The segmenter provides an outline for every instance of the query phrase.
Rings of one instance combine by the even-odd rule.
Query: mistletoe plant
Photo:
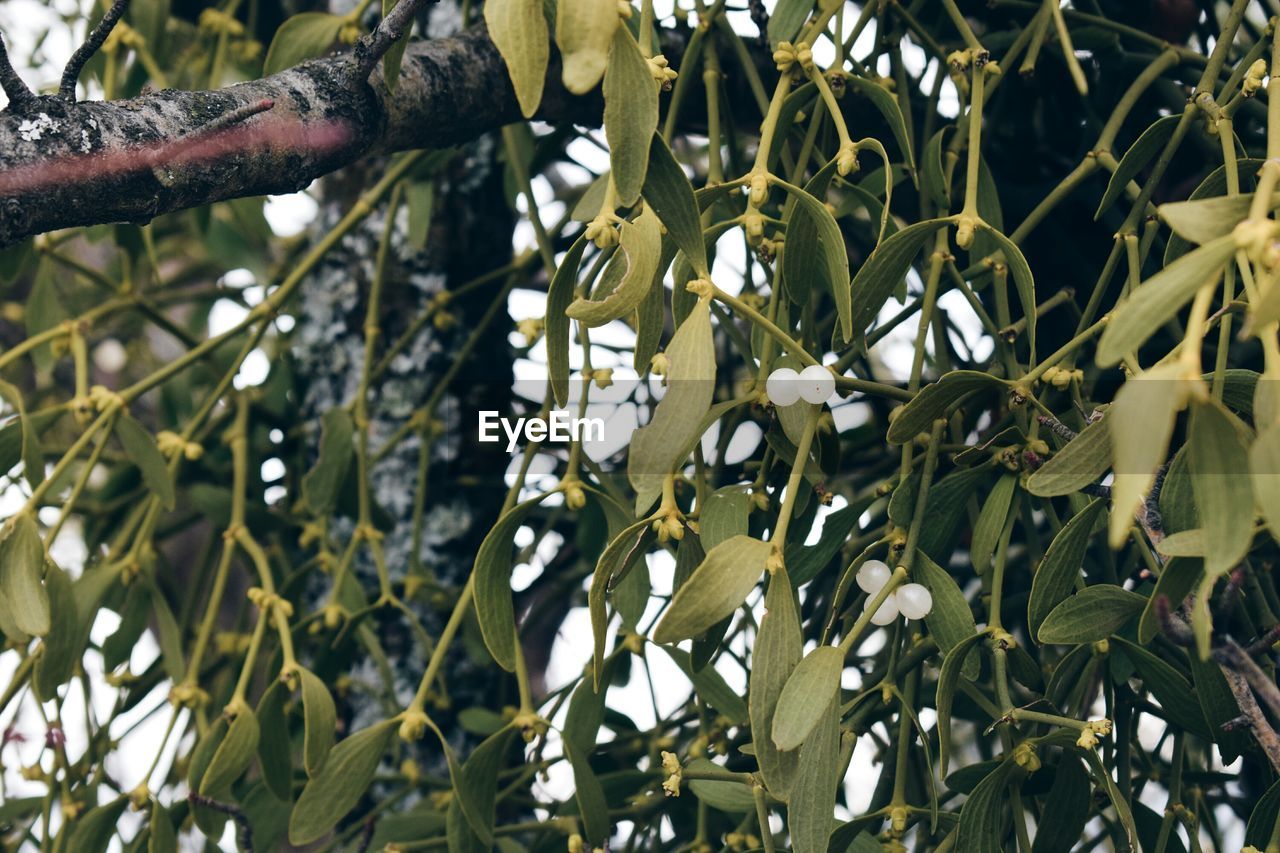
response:
[[[0,430],[8,512],[0,537],[6,842],[52,850],[176,850],[180,837],[263,849],[833,851],[1280,850],[1280,600],[1273,577],[1280,520],[1280,102],[1268,99],[1280,34],[1263,3],[900,0],[679,3],[663,17],[652,0],[493,0],[461,6],[462,36],[408,45],[421,0],[283,16],[264,52],[258,3],[220,2],[182,21],[164,0],[118,2],[105,12],[54,96],[32,94],[0,53],[17,165],[0,172],[6,322],[26,325],[0,356],[10,420]],[[544,398],[524,414],[597,410],[618,370],[645,380],[626,393],[643,423],[616,453],[597,459],[583,441],[530,440],[518,453],[465,576],[450,579],[431,561],[432,499],[467,481],[441,459],[459,424],[446,411],[467,364],[546,352]],[[478,161],[464,134],[500,148],[506,198],[531,227],[531,248],[403,313],[401,262],[438,233],[437,194]],[[373,234],[352,377],[318,419],[305,418],[290,334],[332,253]],[[96,188],[106,154],[40,156],[41,139],[88,121],[109,137],[166,101],[142,86],[215,87],[236,77],[250,82],[187,100],[197,124],[171,141],[130,133],[115,197],[43,211],[31,188],[80,176]],[[252,195],[309,179],[370,153],[391,154],[317,236],[273,240]],[[456,359],[421,400],[395,397],[396,365],[457,334]],[[247,298],[220,275],[248,265],[265,288],[233,324],[208,334],[210,305]],[[514,288],[542,292],[546,314],[519,322],[525,341],[508,352],[500,317]],[[547,656],[556,632],[588,662],[573,678],[548,684]],[[150,718],[164,733],[129,770],[121,741]],[[420,130],[411,119],[452,97],[459,131]],[[653,696],[652,723],[617,698],[633,681]],[[109,99],[95,111],[74,101],[85,68]],[[247,359],[274,355],[260,387],[237,383]],[[30,233],[120,217],[123,209],[151,224]],[[409,547],[392,547],[394,501],[409,519]],[[607,171],[583,172],[582,145],[607,149]],[[127,342],[124,367],[101,368],[105,340]],[[132,654],[145,633],[160,647],[154,662]],[[513,592],[514,570],[529,563],[538,578]],[[417,471],[397,469],[394,453],[414,450]],[[653,678],[658,665],[684,673],[680,685]],[[286,108],[309,133],[284,133]],[[585,606],[591,635],[566,615]],[[88,556],[61,559],[70,539]]]

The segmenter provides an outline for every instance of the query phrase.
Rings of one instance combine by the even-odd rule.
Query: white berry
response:
[[[904,585],[896,590],[897,606],[903,616],[912,620],[922,619],[928,615],[932,608],[932,595],[924,585],[914,583]]]
[[[835,379],[829,370],[821,365],[814,364],[804,368],[799,375],[800,397],[810,404],[820,404],[826,402],[835,392]]]
[[[893,623],[899,616],[899,612],[896,597],[890,594],[871,617],[871,622],[878,626],[885,626]],[[869,609],[872,599],[869,597],[864,605],[864,612]]]
[[[774,370],[766,380],[766,392],[769,399],[775,406],[790,406],[799,400],[801,393],[800,375],[792,369],[784,367]]]
[[[878,560],[867,560],[857,572],[856,581],[861,590],[873,596],[880,591],[888,581],[891,575],[891,571],[887,564]]]

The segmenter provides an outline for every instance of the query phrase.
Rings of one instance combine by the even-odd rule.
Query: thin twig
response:
[[[28,106],[36,101],[36,96],[21,78],[13,67],[9,58],[3,37],[0,34],[0,86],[8,98],[10,107],[17,112],[21,112]]]
[[[1213,656],[1216,662],[1240,672],[1273,715],[1280,718],[1280,688],[1244,650],[1232,639],[1227,637],[1214,649]]]
[[[74,103],[76,86],[83,67],[102,46],[128,7],[129,0],[115,0],[102,19],[68,61],[64,69],[60,84],[59,96]]]
[[[1266,719],[1255,699],[1245,676],[1229,666],[1219,665],[1222,671],[1245,721],[1268,758],[1274,770],[1280,773],[1280,738]]]
[[[361,38],[354,47],[353,60],[355,64],[353,80],[360,85],[365,82],[382,56],[399,40],[407,36],[415,17],[431,0],[400,0],[392,10],[383,18],[374,31]]]
[[[194,805],[202,806],[221,813],[231,817],[238,827],[237,844],[240,850],[252,853],[253,849],[253,840],[252,827],[247,814],[238,806],[220,801],[197,793],[193,791],[188,794],[188,800]]]

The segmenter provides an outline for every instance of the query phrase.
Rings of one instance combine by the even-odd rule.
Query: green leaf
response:
[[[797,774],[788,808],[788,826],[791,837],[792,850],[796,853],[826,853],[834,819],[835,801],[842,768],[841,752],[840,704],[838,694],[821,711],[819,720],[800,750],[800,768]]]
[[[1133,817],[1127,800],[1112,778],[1110,770],[1103,764],[1096,750],[1080,750],[1092,769],[1094,778],[1106,792],[1116,812],[1116,816],[1124,832],[1124,836],[1116,839],[1115,848],[1120,853],[1127,853],[1135,848],[1137,835]]]
[[[870,501],[863,499],[854,502],[826,516],[823,522],[818,542],[812,545],[806,545],[796,542],[789,544],[785,551],[785,562],[790,568],[789,573],[793,587],[798,587],[812,580],[837,556],[849,537],[858,526],[859,519],[870,505]]]
[[[660,133],[654,133],[649,146],[649,161],[642,192],[646,203],[651,206],[672,238],[699,275],[707,274],[707,257],[698,208],[691,184]]]
[[[748,536],[735,536],[708,551],[705,559],[674,596],[670,606],[653,633],[653,640],[658,643],[674,643],[697,636],[731,614],[741,605],[760,579],[773,545]]]
[[[783,752],[774,745],[772,734],[778,700],[790,675],[802,658],[803,638],[795,597],[785,569],[780,567],[771,578],[765,598],[765,609],[752,653],[749,681],[748,705],[755,754],[762,778],[770,793],[781,801],[787,802],[798,770],[799,753]]]
[[[992,853],[1005,849],[1002,842],[1006,831],[1005,804],[1008,789],[1012,786],[1016,765],[1011,758],[1005,760],[975,787],[961,807],[957,833],[956,849],[986,853]]]
[[[907,274],[915,258],[934,236],[937,231],[948,223],[948,219],[935,219],[912,224],[898,231],[879,245],[858,271],[852,280],[853,327],[861,334],[871,325],[884,305]]]
[[[990,569],[992,558],[1009,515],[1018,483],[1018,477],[1010,472],[1000,477],[988,496],[973,527],[970,551],[971,561],[976,572],[983,575]]]
[[[689,445],[703,433],[702,420],[709,410],[713,398],[716,363],[708,299],[700,299],[676,332],[665,352],[669,362],[667,392],[656,408],[652,421],[633,434],[628,459],[628,478],[637,495],[637,514],[647,509],[660,493],[663,480],[687,455]]]
[[[166,461],[160,452],[153,436],[137,420],[122,412],[117,418],[115,425],[115,431],[122,444],[127,455],[139,469],[147,489],[156,497],[166,509],[172,509],[175,501],[174,488]]]
[[[587,839],[590,843],[603,845],[608,840],[609,826],[607,800],[600,782],[587,760],[587,753],[589,748],[570,740],[563,740],[563,748],[573,770],[575,782],[575,794]]]
[[[1144,608],[1147,598],[1114,585],[1100,584],[1087,587],[1058,604],[1045,618],[1039,629],[1038,636],[1041,643],[1070,645],[1100,641],[1117,632]]]
[[[1166,563],[1146,604],[1139,623],[1138,635],[1139,643],[1150,644],[1161,631],[1159,618],[1155,609],[1155,601],[1162,596],[1168,599],[1171,609],[1177,610],[1196,585],[1202,574],[1202,562],[1197,559],[1175,557]]]
[[[319,12],[304,12],[287,18],[276,31],[265,60],[263,71],[264,77],[286,70],[303,62],[326,54],[337,38],[344,21],[343,17]]]
[[[325,412],[322,418],[322,430],[319,448],[319,457],[315,465],[304,477],[302,483],[302,495],[307,505],[314,514],[321,517],[332,515],[337,505],[340,491],[354,457],[354,445],[353,441],[354,425],[350,413],[343,407],[334,407]]]
[[[944,657],[936,688],[936,705],[939,740],[939,766],[941,775],[946,777],[949,760],[951,737],[951,717],[955,693],[963,670],[967,668],[969,652],[988,635],[985,629],[982,633],[976,633],[953,645]]]
[[[203,795],[221,799],[229,792],[232,784],[248,767],[257,751],[260,733],[256,715],[246,706],[237,711],[230,723],[226,735],[218,746],[201,781],[199,791]]]
[[[178,840],[173,824],[168,812],[158,800],[153,800],[149,824],[148,853],[178,853]]]
[[[651,532],[650,520],[644,519],[626,528],[607,545],[597,562],[588,596],[589,610],[591,619],[593,636],[595,684],[599,685],[604,662],[605,633],[608,625],[607,604],[607,594],[612,580],[630,561],[642,558],[642,547],[646,534]]]
[[[1038,638],[1040,628],[1048,614],[1073,591],[1076,580],[1080,577],[1087,546],[1106,505],[1104,500],[1095,500],[1069,520],[1054,538],[1035,573],[1028,602],[1028,627],[1032,636]]]
[[[120,818],[129,802],[127,797],[121,796],[105,804],[91,808],[75,821],[70,828],[69,838],[59,848],[79,853],[105,853],[111,841],[115,836]]]
[[[661,254],[661,234],[659,221],[651,209],[645,208],[633,223],[622,222],[619,251],[612,258],[610,266],[623,265],[626,271],[617,287],[599,301],[580,297],[571,303],[565,311],[566,315],[589,328],[597,327],[629,315],[641,304],[651,291]]]
[[[776,49],[781,41],[794,41],[814,8],[814,0],[779,0],[768,20],[767,33],[771,49]]]
[[[487,738],[475,749],[461,769],[460,784],[464,801],[470,803],[480,822],[481,826],[472,826],[472,830],[482,839],[492,839],[495,815],[495,807],[499,772],[503,767],[516,731],[513,727],[508,726]]]
[[[694,667],[692,656],[687,654],[682,649],[663,645],[663,649],[692,682],[698,695],[721,714],[735,723],[746,723],[749,715],[746,703],[736,690],[730,686],[713,666]]]
[[[1037,826],[1031,853],[1069,853],[1082,836],[1092,807],[1092,790],[1088,775],[1079,758],[1064,749],[1053,774],[1053,783],[1045,797],[1046,807]]]
[[[923,552],[916,552],[912,579],[928,588],[934,604],[925,619],[928,629],[944,655],[976,632],[976,624],[968,602],[954,579]],[[972,680],[978,677],[979,661],[976,654],[971,653],[966,661],[962,673],[966,679]]]
[[[1127,353],[1136,351],[1152,335],[1174,317],[1201,287],[1213,284],[1221,274],[1223,267],[1234,255],[1236,248],[1233,236],[1227,235],[1209,242],[1177,260],[1146,281],[1122,300],[1112,314],[1099,341],[1096,356],[1098,366],[1107,367],[1117,364]]]
[[[620,204],[627,207],[634,204],[641,194],[649,161],[650,144],[658,122],[658,89],[647,60],[643,56],[635,39],[627,27],[618,25],[614,31],[603,87],[605,104],[604,115],[605,133],[609,146],[612,178]]]
[[[605,73],[609,60],[610,47],[615,30],[619,28],[620,20],[616,6],[594,0],[557,0],[555,19],[555,39],[562,57],[562,82],[572,94],[585,94],[595,88]]]
[[[1249,466],[1254,497],[1263,517],[1271,531],[1273,537],[1280,539],[1280,425],[1272,425],[1260,434],[1249,449]]]
[[[406,30],[387,50],[382,59],[383,73],[383,80],[389,92],[394,93],[397,85],[401,70],[403,57],[409,41],[409,34]],[[394,8],[399,0],[382,0],[382,12],[384,19]],[[540,42],[546,46],[548,40],[544,37]],[[543,19],[543,30],[545,35],[545,19]],[[486,5],[486,23],[488,18]],[[492,38],[492,26],[489,32]]]
[[[1255,805],[1247,822],[1245,833],[1245,844],[1263,851],[1269,845],[1278,819],[1280,819],[1280,779],[1270,785]]]
[[[1181,113],[1162,117],[1146,128],[1121,159],[1111,177],[1094,217],[1096,221],[1120,197],[1126,187],[1168,143],[1181,119]]]
[[[299,668],[298,672],[304,716],[304,747],[303,758],[304,768],[308,776],[313,777],[320,772],[333,746],[336,727],[336,709],[328,688],[320,678],[307,669]]]
[[[753,506],[751,497],[741,487],[730,486],[718,490],[708,497],[699,517],[699,532],[702,546],[706,549],[710,549],[723,542],[736,536],[744,536],[748,534],[749,516]]]
[[[1146,649],[1117,636],[1114,640],[1122,648],[1141,678],[1144,686],[1158,701],[1168,721],[1182,730],[1207,740],[1212,738],[1198,701],[1187,678],[1171,665]]]
[[[950,206],[950,187],[945,177],[942,160],[942,147],[948,128],[944,127],[933,135],[925,147],[921,163],[921,187],[928,195],[940,212],[946,213]]]
[[[754,795],[749,787],[741,782],[701,779],[690,779],[687,784],[697,798],[711,807],[731,814],[740,815],[754,812]],[[724,771],[724,768],[704,758],[694,758],[684,765],[686,770],[707,771]]]
[[[1106,416],[1113,450],[1114,470],[1109,538],[1112,548],[1119,548],[1128,537],[1135,513],[1151,487],[1156,469],[1164,462],[1176,415],[1183,403],[1185,391],[1181,368],[1177,363],[1155,366],[1141,375],[1130,377],[1122,386]]]
[[[550,39],[542,0],[493,0],[485,3],[483,12],[489,35],[504,60],[523,116],[528,119],[533,116],[541,101],[550,53]]]
[[[45,559],[44,549],[34,517],[26,512],[11,518],[0,544],[0,594],[4,598],[16,627],[25,634],[42,637],[50,631],[51,613],[49,595],[42,581]]]
[[[1204,560],[1207,576],[1214,578],[1234,569],[1248,551],[1252,540],[1253,498],[1250,490],[1242,488],[1250,473],[1245,427],[1219,403],[1212,401],[1196,401],[1191,405],[1188,435],[1188,462],[1197,511],[1210,546]]]
[[[910,138],[898,100],[889,90],[874,80],[857,76],[847,76],[846,81],[847,85],[871,101],[873,105],[885,119],[901,151],[909,169],[915,168]]]
[[[785,189],[796,202],[791,222],[799,223],[805,238],[804,251],[813,252],[817,244],[810,238],[816,235],[816,243],[821,244],[821,255],[844,340],[852,340],[855,328],[853,311],[848,259],[843,236],[834,218],[823,202],[809,192],[779,180],[778,185]],[[820,186],[821,182],[816,175],[810,185]],[[792,232],[788,230],[788,239],[792,238]]]
[[[376,723],[346,738],[333,749],[320,772],[307,783],[290,816],[288,837],[291,844],[302,845],[316,841],[328,832],[357,804],[372,781],[379,764],[399,724],[393,718]]]
[[[56,688],[71,679],[84,649],[82,626],[70,577],[52,561],[46,561],[45,585],[49,598],[51,617],[51,627],[41,644],[32,675],[32,687],[37,697],[46,702],[56,698]]]
[[[1002,380],[984,372],[957,370],[946,374],[938,381],[925,387],[894,416],[887,433],[887,441],[891,444],[900,445],[912,440],[919,434],[930,430],[934,421],[939,418],[952,406],[974,393],[995,388],[1003,388],[1007,384]]]
[[[1023,309],[1031,362],[1035,362],[1037,307],[1033,274],[1024,256],[1016,244],[997,229],[989,227],[981,229],[981,233],[990,236],[998,246],[1011,275]]]
[[[215,753],[226,736],[230,725],[225,715],[219,715],[216,719],[200,737],[192,753],[188,769],[188,788],[198,792]],[[198,804],[194,809],[194,820],[198,828],[208,836],[215,837],[219,836],[226,822],[226,815]]]
[[[8,382],[0,381],[0,395],[13,406],[17,413],[21,432],[21,458],[23,462],[23,475],[32,486],[38,486],[44,479],[44,458],[39,441],[39,434],[44,428],[40,424],[38,415],[28,416],[23,398],[20,391]]]
[[[1236,225],[1247,217],[1253,198],[1251,192],[1232,196],[1222,196],[1162,204],[1158,208],[1158,215],[1178,236],[1192,243],[1203,244],[1230,233]]]
[[[1027,489],[1031,494],[1041,497],[1051,497],[1070,494],[1098,481],[1111,465],[1111,447],[1109,431],[1103,417],[1089,424],[1027,479]]]
[[[255,716],[259,725],[258,759],[265,785],[279,799],[285,802],[291,802],[293,797],[292,788],[293,769],[291,751],[291,741],[285,706],[290,692],[287,685],[278,679],[272,682],[263,693],[255,710]]]
[[[548,367],[550,380],[557,405],[564,407],[568,402],[570,368],[569,363],[570,326],[567,310],[573,300],[580,263],[588,242],[585,235],[579,237],[564,256],[549,285],[545,321]]]
[[[516,630],[510,580],[513,564],[513,540],[528,513],[540,503],[545,495],[540,495],[516,505],[501,516],[480,545],[473,568],[475,611],[485,645],[498,664],[508,671],[516,671]]]
[[[775,710],[771,733],[772,739],[777,748],[785,752],[796,749],[810,734],[819,721],[833,697],[837,695],[844,666],[845,650],[838,646],[823,645],[814,649],[801,660],[787,680],[779,696]]]

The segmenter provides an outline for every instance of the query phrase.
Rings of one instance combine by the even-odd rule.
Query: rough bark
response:
[[[308,62],[264,79],[206,92],[166,90],[123,101],[69,103],[52,96],[0,112],[0,247],[48,230],[109,222],[146,222],[158,215],[231,198],[298,191],[314,180],[368,155],[420,148],[442,148],[472,140],[521,116],[501,57],[482,27],[457,36],[413,43],[406,52],[400,79],[391,93],[377,71],[368,84],[352,84],[350,56],[341,55]],[[598,122],[602,104],[598,94],[576,98],[560,86],[558,66],[552,63],[540,116],[550,121]],[[272,108],[228,125],[228,117],[258,109],[267,100]]]

